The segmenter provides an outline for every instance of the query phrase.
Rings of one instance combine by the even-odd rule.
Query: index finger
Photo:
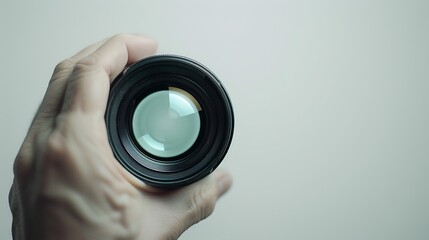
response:
[[[126,65],[132,63],[155,53],[157,48],[156,42],[150,38],[132,35],[116,35],[107,41],[96,50],[76,63],[68,83],[62,111],[80,111],[87,113],[95,114],[103,118],[105,110],[111,81],[123,70]]]

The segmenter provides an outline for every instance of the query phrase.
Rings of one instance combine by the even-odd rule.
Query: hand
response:
[[[216,171],[210,176],[196,183],[178,190],[170,191],[157,190],[142,183],[125,170],[115,159],[108,142],[104,116],[111,81],[120,73],[125,66],[156,52],[157,44],[152,40],[144,37],[131,35],[119,35],[88,47],[60,64],[56,67],[42,103],[16,158],[14,166],[15,179],[10,192],[9,200],[14,219],[12,228],[14,239],[177,239],[187,228],[210,215],[218,198],[228,190],[232,182],[230,175],[224,171]]]

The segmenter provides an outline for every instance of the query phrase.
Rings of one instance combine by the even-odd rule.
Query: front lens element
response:
[[[195,142],[199,135],[201,123],[199,113],[201,107],[192,95],[185,91],[177,88],[172,88],[165,90],[155,92],[147,96],[139,103],[134,111],[132,119],[132,129],[134,137],[140,147],[149,153],[157,157],[165,158],[169,158],[177,156],[187,151]]]

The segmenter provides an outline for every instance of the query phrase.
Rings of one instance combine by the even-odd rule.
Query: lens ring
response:
[[[233,112],[230,100],[224,88],[215,75],[202,65],[188,58],[172,55],[160,55],[144,59],[130,66],[117,77],[112,84],[105,117],[111,147],[116,158],[126,169],[138,178],[150,185],[165,188],[175,188],[195,182],[207,175],[220,164],[228,149],[232,140],[234,124]],[[133,115],[141,102],[149,96],[158,92],[166,93],[170,91],[176,92],[179,90],[185,92],[186,96],[178,94],[182,99],[191,96],[190,103],[198,103],[194,107],[199,108],[198,117],[200,124],[198,133],[190,134],[190,144],[186,144],[180,151],[164,155],[150,149],[142,147],[135,135],[135,129],[133,129]],[[176,134],[169,134],[156,128],[159,140],[166,136],[177,140]],[[186,130],[181,133],[186,137]]]

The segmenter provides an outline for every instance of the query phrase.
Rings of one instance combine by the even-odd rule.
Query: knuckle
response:
[[[34,166],[34,157],[35,151],[34,147],[35,137],[31,135],[33,134],[28,134],[25,140],[21,146],[13,164],[13,171],[14,175],[19,182],[24,181],[29,177],[31,173]]]
[[[89,55],[79,60],[75,65],[73,71],[77,73],[80,73],[85,72],[91,69],[97,68],[100,66],[95,52],[94,52]]]
[[[53,131],[47,138],[46,143],[46,148],[44,156],[44,165],[45,167],[52,166],[58,166],[63,165],[60,163],[64,163],[64,158],[66,157],[67,153],[67,149],[66,145],[65,140],[61,133],[57,131]]]
[[[69,58],[67,59],[66,59],[57,64],[54,70],[54,73],[52,78],[51,81],[52,82],[59,78],[64,76],[71,72],[74,67],[76,63],[76,60],[73,58]]]
[[[9,205],[12,215],[14,219],[20,217],[20,211],[22,210],[20,204],[18,193],[19,190],[17,188],[16,182],[14,181],[9,191],[8,199]]]
[[[24,179],[30,174],[32,166],[32,163],[31,158],[29,158],[25,152],[25,150],[21,150],[18,154],[13,165],[13,170],[14,174],[19,181],[20,179],[20,181]]]
[[[54,72],[60,72],[68,69],[72,69],[73,68],[75,64],[75,60],[73,58],[70,58],[66,59],[57,64],[55,68]]]
[[[64,140],[61,134],[57,131],[53,131],[48,137],[46,141],[46,151],[50,154],[55,154],[53,155],[62,154],[64,151],[64,144],[63,142]]]

